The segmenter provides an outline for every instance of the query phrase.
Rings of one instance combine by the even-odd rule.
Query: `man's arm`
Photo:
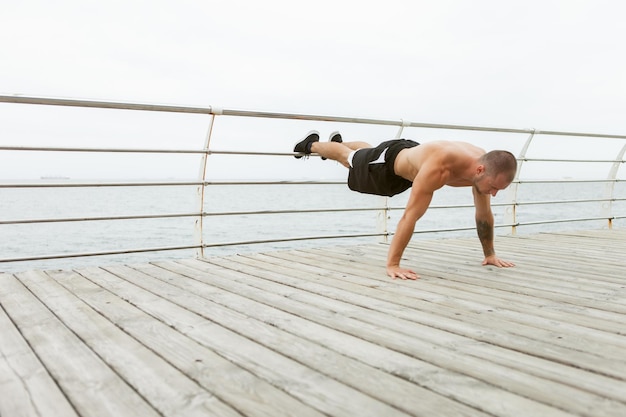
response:
[[[392,278],[411,279],[415,279],[419,278],[418,274],[411,270],[401,268],[400,263],[401,257],[413,234],[416,222],[422,217],[427,210],[431,202],[434,192],[445,185],[449,172],[442,168],[443,163],[437,158],[431,158],[428,162],[423,165],[414,179],[409,199],[403,215],[398,224],[388,252],[387,269],[387,274]]]
[[[479,194],[475,189],[473,189],[476,212],[475,218],[476,222],[477,233],[483,249],[484,257],[483,265],[494,265],[500,267],[511,267],[515,265],[511,262],[510,262],[499,259],[496,255],[494,247],[494,217],[491,209],[490,200],[490,195]]]
[[[398,224],[389,249],[387,264],[387,273],[391,278],[412,279],[416,279],[419,277],[413,270],[400,268],[400,262],[402,255],[412,236],[416,223],[423,215],[426,211],[432,199],[433,192],[424,191],[420,186],[414,182],[410,197],[404,212]]]

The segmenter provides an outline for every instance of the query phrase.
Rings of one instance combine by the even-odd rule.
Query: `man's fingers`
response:
[[[411,280],[416,280],[420,276],[413,271],[408,269],[404,269],[397,267],[388,267],[387,272],[388,276],[394,279],[398,278],[404,280],[410,279]]]
[[[487,265],[491,265],[499,267],[513,267],[516,265],[515,264],[511,262],[498,259],[493,260],[485,259],[482,264],[483,266]]]
[[[415,280],[419,278],[419,276],[415,273],[411,271],[409,272],[399,272],[395,274],[394,279],[397,278],[404,280],[408,280],[407,279],[411,280]]]
[[[511,262],[498,259],[498,266],[501,267],[511,267],[515,266],[514,263]]]

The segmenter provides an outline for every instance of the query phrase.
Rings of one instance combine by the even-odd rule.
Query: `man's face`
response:
[[[495,197],[498,191],[505,189],[510,183],[507,178],[506,174],[499,174],[495,176],[487,176],[484,171],[477,175],[474,181],[474,187],[478,192],[480,194],[490,195]]]

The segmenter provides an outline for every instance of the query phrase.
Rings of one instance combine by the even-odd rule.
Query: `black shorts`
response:
[[[392,196],[400,193],[406,190],[412,186],[412,182],[395,174],[394,167],[395,160],[399,152],[404,149],[414,147],[420,144],[411,140],[399,139],[384,142],[374,148],[366,148],[356,151],[353,157],[352,166],[349,170],[348,185],[350,189],[358,192],[386,196]]]

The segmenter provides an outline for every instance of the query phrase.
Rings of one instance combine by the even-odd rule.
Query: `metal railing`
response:
[[[393,233],[387,223],[390,213],[405,208],[391,205],[388,198],[375,207],[339,208],[308,208],[287,209],[206,211],[205,206],[210,194],[209,186],[268,185],[327,185],[344,184],[346,181],[218,181],[207,178],[207,169],[210,165],[209,156],[216,155],[266,157],[294,157],[292,152],[233,151],[214,149],[211,145],[216,117],[258,118],[299,121],[309,121],[398,127],[395,137],[401,137],[407,128],[488,132],[517,135],[528,135],[518,155],[518,172],[510,188],[509,201],[492,206],[505,208],[506,216],[496,227],[510,229],[513,234],[521,226],[603,220],[610,229],[614,220],[626,218],[623,212],[615,213],[614,204],[626,201],[624,197],[616,194],[616,184],[625,181],[618,178],[619,167],[625,162],[626,142],[613,159],[529,158],[527,153],[538,137],[561,136],[626,141],[626,135],[568,132],[409,122],[404,120],[390,120],[250,111],[207,107],[190,107],[14,96],[0,96],[0,102],[9,105],[30,105],[109,109],[130,111],[199,114],[209,117],[203,147],[196,149],[169,149],[149,148],[34,146],[0,145],[0,152],[74,153],[193,155],[200,157],[198,178],[192,181],[92,181],[47,183],[38,181],[0,182],[0,189],[55,189],[109,187],[173,187],[186,186],[195,187],[197,194],[196,211],[159,214],[150,213],[92,216],[10,219],[0,212],[0,233],[3,226],[141,220],[153,220],[195,218],[194,242],[185,245],[175,244],[155,247],[36,255],[30,256],[8,256],[0,253],[0,263],[166,251],[195,250],[197,256],[202,257],[206,248],[310,240],[378,237],[384,240]],[[254,216],[322,213],[339,213],[374,212],[379,214],[377,231],[301,236],[285,236],[274,238],[211,242],[206,240],[205,221],[209,218],[236,216]],[[565,180],[555,179],[528,180],[521,177],[527,162],[556,163],[611,164],[606,177],[600,178]],[[604,184],[603,198],[574,198],[532,201],[519,201],[520,186],[534,184]],[[601,203],[601,210],[597,216],[541,220],[519,221],[519,207],[583,203]],[[473,230],[473,226],[423,229],[415,233],[428,233]],[[430,210],[468,209],[474,206],[470,203],[432,205]]]

